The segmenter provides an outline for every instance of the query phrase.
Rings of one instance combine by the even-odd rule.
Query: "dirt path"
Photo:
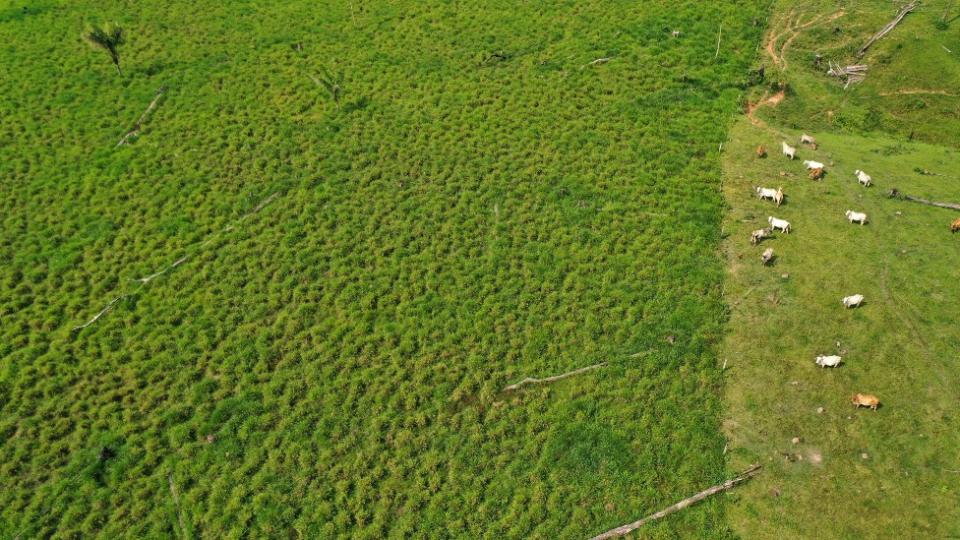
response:
[[[882,92],[877,95],[885,97],[899,95],[940,95],[952,97],[956,97],[956,94],[951,93],[944,90],[926,89],[908,88],[890,92]]]
[[[802,32],[818,25],[829,23],[845,15],[845,11],[841,9],[827,16],[823,14],[815,15],[807,22],[803,22],[804,13],[797,15],[796,10],[792,10],[784,19],[783,27],[779,29],[775,23],[768,34],[764,44],[764,49],[776,67],[782,70],[786,70],[788,64],[785,55],[788,48]],[[747,103],[745,114],[754,126],[766,128],[766,123],[754,114],[760,107],[775,107],[785,99],[785,91],[781,90],[771,96],[767,93],[756,103]],[[778,49],[778,45],[785,36],[786,38]]]
[[[753,125],[759,127],[766,127],[766,123],[755,115],[755,111],[761,107],[775,107],[785,99],[785,90],[781,90],[772,95],[765,93],[763,97],[758,101],[754,103],[747,103],[745,113]]]
[[[785,55],[786,51],[793,42],[803,31],[818,25],[831,22],[845,15],[845,10],[840,10],[828,16],[816,15],[804,24],[802,13],[791,23],[797,10],[792,10],[785,18],[786,22],[785,28],[778,32],[774,26],[769,33],[764,48],[775,65],[782,70],[786,70],[787,66]],[[788,36],[780,47],[778,52],[777,45],[784,36]]]

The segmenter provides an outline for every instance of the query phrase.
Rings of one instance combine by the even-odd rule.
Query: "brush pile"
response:
[[[860,83],[865,79],[868,66],[864,64],[860,64],[843,66],[829,62],[829,68],[827,72],[829,76],[840,78],[845,80],[844,89],[848,88],[850,85]]]

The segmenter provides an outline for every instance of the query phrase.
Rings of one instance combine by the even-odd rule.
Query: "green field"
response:
[[[725,151],[724,191],[730,208],[724,226],[729,267],[724,290],[731,311],[726,342],[721,351],[727,374],[724,428],[730,440],[729,463],[732,470],[757,461],[765,465],[763,474],[734,495],[727,506],[729,521],[741,538],[951,538],[960,536],[960,377],[956,368],[960,338],[960,284],[956,279],[960,250],[949,225],[960,213],[888,198],[891,188],[927,200],[960,202],[960,100],[950,94],[960,87],[960,34],[957,22],[938,24],[949,2],[927,2],[857,61],[853,54],[871,34],[892,18],[896,8],[888,2],[796,2],[776,1],[765,43],[775,34],[778,52],[793,33],[782,34],[789,19],[798,27],[842,10],[845,14],[827,23],[814,23],[793,37],[786,51],[787,68],[767,72],[771,86],[752,90],[754,101],[786,84],[786,97],[779,105],[758,108],[754,123],[743,117],[732,130]],[[845,90],[811,63],[817,52],[836,61],[869,64],[867,79]],[[827,176],[821,183],[808,180],[802,164],[780,156],[781,139],[799,146],[799,158],[827,163]],[[795,230],[754,247],[749,244],[749,232],[764,226],[769,215],[790,220]],[[781,208],[757,199],[752,186],[783,187],[787,198]],[[856,392],[876,394],[883,403],[877,412],[853,409],[849,397]],[[841,354],[845,363],[832,370],[814,365],[816,355]],[[848,224],[843,213],[848,209],[866,212],[871,220],[865,227]],[[866,303],[856,311],[843,309],[841,297],[863,293]],[[858,186],[853,172],[862,168],[874,178],[872,188]],[[759,254],[770,246],[778,256],[773,267],[762,267]],[[818,139],[818,150],[796,144],[804,131]],[[754,151],[761,143],[771,151],[767,159],[756,159]],[[760,61],[772,61],[764,50]]]
[[[659,510],[758,462],[765,467],[756,480],[643,528],[639,538],[946,538],[960,536],[960,421],[958,235],[948,231],[958,212],[887,198],[891,187],[925,199],[960,202],[960,7],[950,0],[928,0],[859,60],[854,53],[902,5],[884,0],[701,2],[306,2],[0,2],[0,538],[586,538]],[[119,75],[106,54],[80,38],[86,23],[118,22],[127,32]],[[827,162],[827,178],[817,183],[779,153],[780,140],[796,142],[801,132],[817,136],[820,148],[800,147],[800,158]],[[867,79],[846,89],[814,61],[868,64]],[[791,220],[795,231],[752,247],[747,239],[771,215]],[[602,367],[547,384],[504,390],[525,377],[550,377],[600,363]],[[857,391],[880,396],[879,411],[854,410],[848,398]],[[752,186],[784,187],[784,207],[756,199]],[[162,94],[136,135],[117,145],[162,88]],[[820,354],[843,354],[844,364],[830,371],[813,365]],[[844,310],[839,299],[855,292],[867,296],[861,309]],[[870,214],[864,228],[845,222],[847,208]],[[777,252],[775,265],[763,268],[758,255],[769,246]],[[855,168],[873,175],[873,188],[856,184]],[[335,98],[322,81],[339,82]]]
[[[925,0],[891,32],[872,45],[860,59],[855,55],[869,37],[892,19],[903,2],[879,0],[774,0],[758,61],[766,65],[770,92],[779,83],[786,83],[788,99],[774,109],[766,109],[762,115],[785,129],[804,131],[830,131],[856,135],[877,132],[887,133],[901,139],[913,139],[956,148],[960,143],[960,21],[960,10],[953,0]],[[844,90],[838,79],[824,76],[830,62],[841,65],[864,64],[868,66],[866,79]],[[771,48],[783,63],[771,59],[767,46]],[[822,57],[821,66],[814,65],[818,54]]]
[[[930,200],[957,200],[960,165],[960,151],[876,136],[869,138],[816,133],[820,150],[804,152],[803,157],[835,164],[821,183],[807,179],[800,164],[778,157],[757,161],[752,151],[761,141],[772,146],[771,134],[744,123],[732,131],[729,151],[731,165],[724,188],[733,206],[726,227],[731,268],[724,291],[731,305],[730,335],[722,357],[727,361],[728,383],[726,430],[731,438],[731,468],[761,461],[766,467],[763,475],[740,491],[731,518],[743,538],[847,538],[857,536],[893,538],[947,538],[960,535],[960,418],[956,415],[960,394],[957,348],[960,338],[960,285],[951,269],[960,267],[960,249],[948,226],[960,213],[887,198],[886,192],[893,187]],[[749,232],[765,225],[768,214],[790,220],[794,230],[756,246],[749,245]],[[753,185],[783,186],[787,201],[779,208],[757,199],[750,189]],[[877,412],[854,409],[848,399],[856,392],[876,394],[883,403]],[[815,356],[841,354],[845,363],[833,370],[814,365]],[[866,211],[871,221],[863,227],[846,222],[844,210]],[[840,298],[857,293],[866,296],[862,308],[845,310]],[[873,175],[873,187],[861,188],[852,172],[859,167]],[[778,254],[774,266],[762,267],[759,256],[769,246]],[[917,167],[949,176],[917,175]]]
[[[762,2],[527,3],[495,2],[252,3],[250,2],[8,2],[0,5],[0,322],[0,537],[329,538],[583,538],[658,509],[726,477],[718,349],[724,326],[720,148],[747,84],[765,21]],[[715,498],[644,531],[650,538],[731,537],[723,498]],[[88,21],[116,21],[128,31],[119,77],[104,52],[88,48],[78,36]],[[607,367],[549,385],[504,394],[502,387],[525,377],[557,374],[600,362]],[[162,85],[167,91],[137,137],[116,146]],[[326,70],[342,76],[342,97],[337,103],[313,80]],[[117,298],[91,326],[74,331]],[[144,285],[135,280],[169,269]]]

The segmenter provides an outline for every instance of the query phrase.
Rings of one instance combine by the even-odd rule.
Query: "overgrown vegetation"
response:
[[[725,479],[716,348],[722,331],[719,148],[748,76],[748,63],[759,37],[760,3],[645,2],[641,4],[351,2],[337,3],[144,2],[118,5],[81,1],[0,8],[3,74],[0,86],[0,393],[0,532],[21,537],[398,537],[583,538],[651,512]],[[91,13],[137,31],[124,51],[125,79],[109,78],[73,37]],[[660,521],[643,534],[652,538],[729,536],[721,497]],[[504,395],[502,388],[527,376],[543,377],[600,362],[603,369]],[[339,101],[323,95],[308,77],[333,63],[344,73]],[[167,89],[143,131],[118,148],[117,142],[165,84]],[[111,310],[89,326],[72,332],[121,294]],[[239,219],[275,193],[274,201],[246,219]],[[171,268],[145,284],[135,280]]]

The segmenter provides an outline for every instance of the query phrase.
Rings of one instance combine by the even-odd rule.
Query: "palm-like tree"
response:
[[[312,80],[319,86],[327,90],[338,109],[340,108],[340,101],[343,91],[342,85],[344,78],[343,72],[333,73],[326,68],[322,68],[323,70],[320,78],[311,76]]]
[[[101,27],[93,24],[89,24],[83,33],[82,38],[93,47],[102,49],[108,52],[119,74],[122,76],[118,47],[125,42],[124,30],[119,26],[114,23],[108,23]]]

